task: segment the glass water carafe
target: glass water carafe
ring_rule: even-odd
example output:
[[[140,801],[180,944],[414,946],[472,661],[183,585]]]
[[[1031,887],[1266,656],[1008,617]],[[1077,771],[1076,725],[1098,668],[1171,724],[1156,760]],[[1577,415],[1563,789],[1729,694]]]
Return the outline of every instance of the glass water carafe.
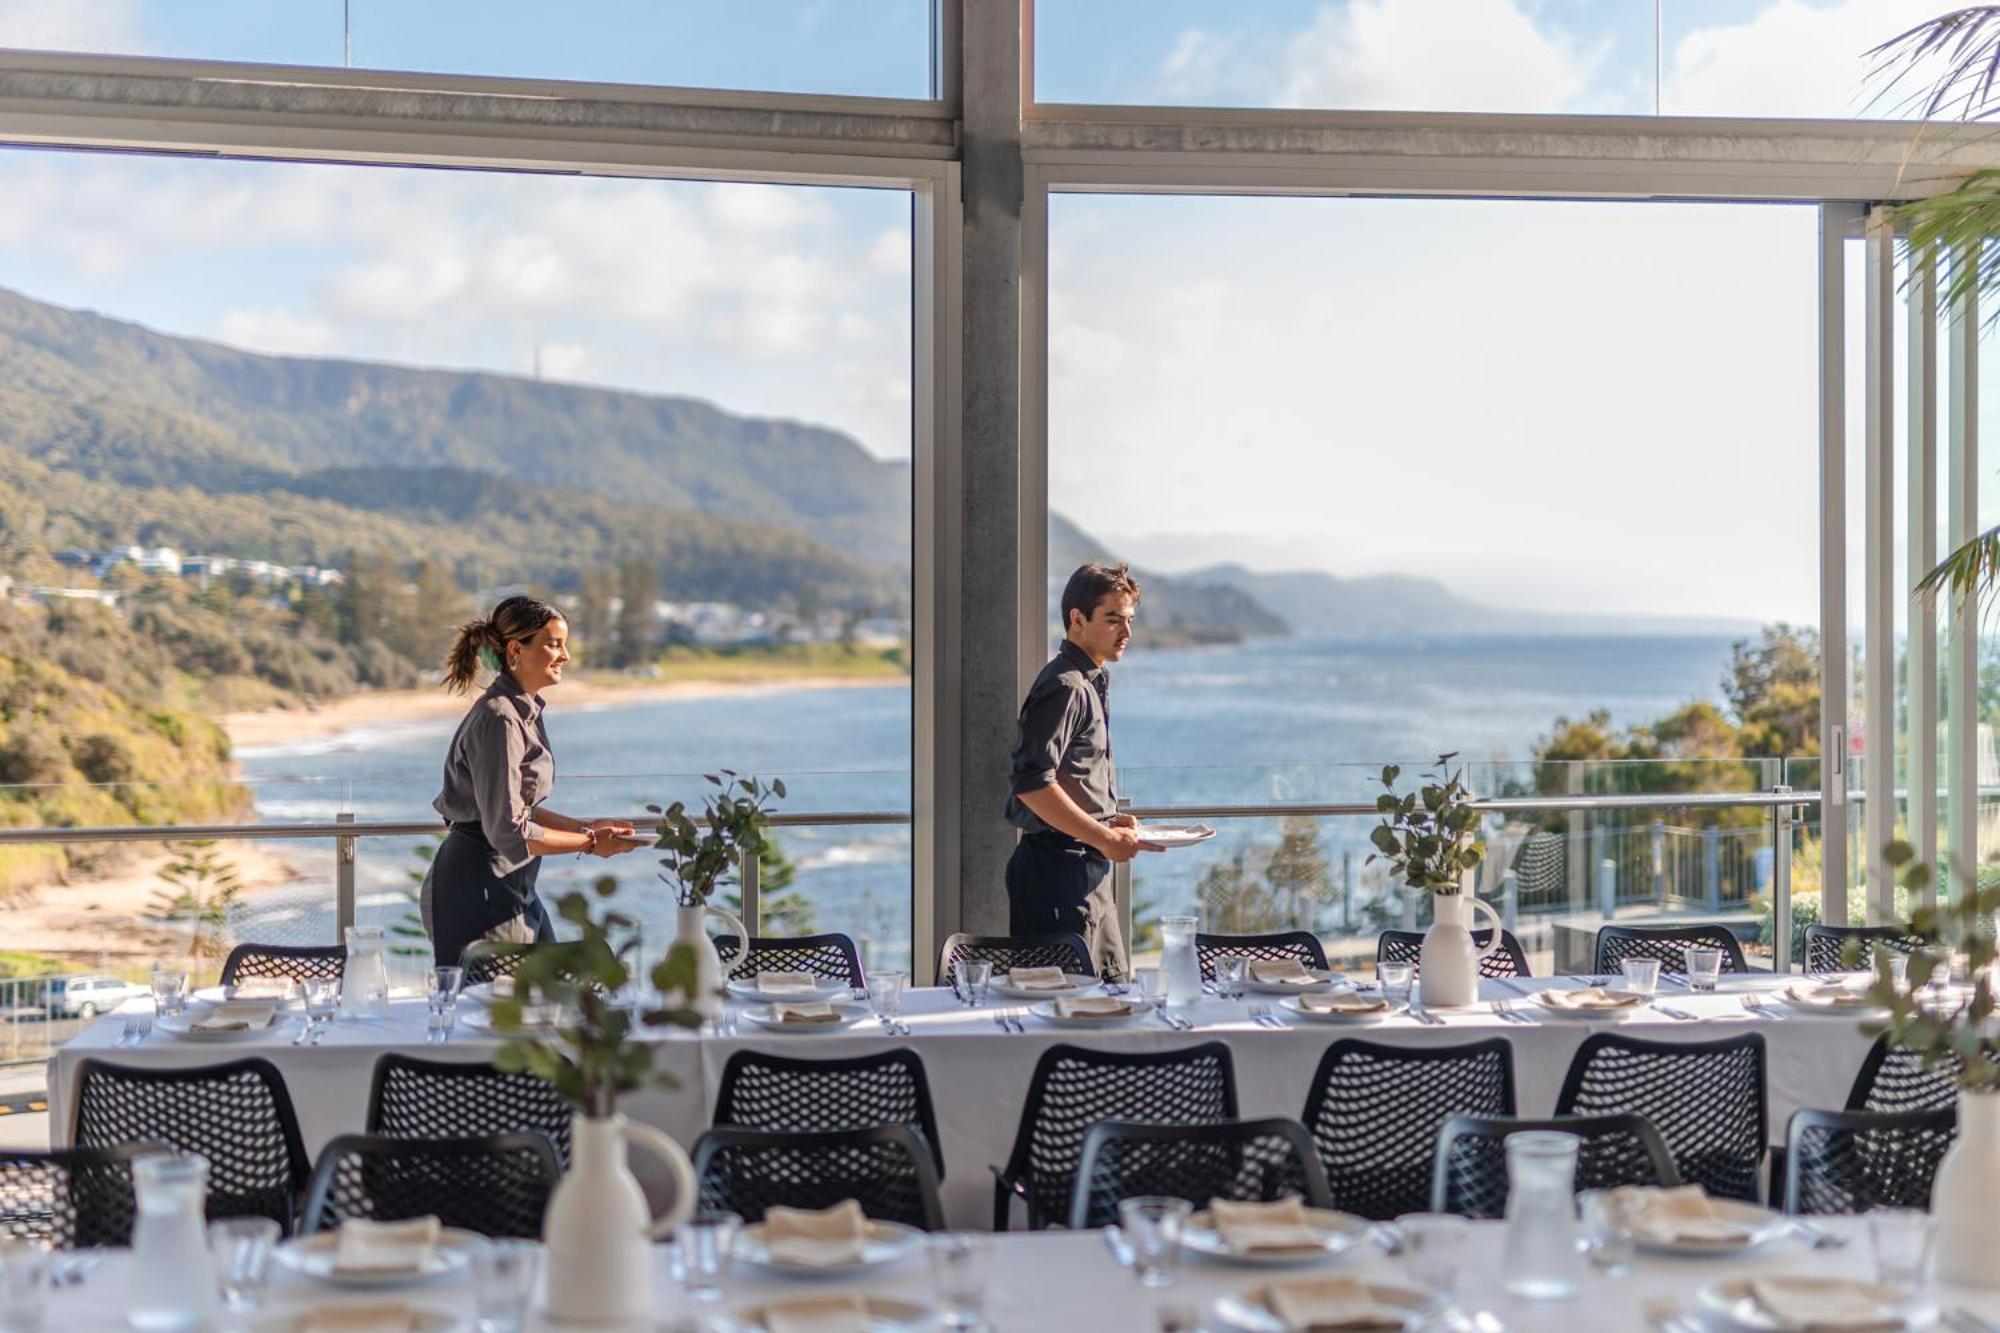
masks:
[[[383,1018],[388,1014],[388,979],[383,932],[380,927],[349,926],[345,932],[347,955],[342,974],[342,987],[339,1013],[342,1018]]]
[[[128,1293],[130,1326],[145,1333],[174,1333],[211,1328],[217,1312],[216,1281],[206,1237],[204,1208],[208,1171],[207,1160],[197,1155],[159,1153],[137,1158],[132,1165],[137,1207]]]
[[[1568,1133],[1534,1131],[1512,1134],[1505,1141],[1509,1189],[1506,1216],[1504,1288],[1510,1293],[1531,1298],[1558,1299],[1575,1295],[1585,1274],[1574,1200],[1574,1180],[1581,1139]]]
[[[1160,919],[1163,948],[1160,965],[1165,985],[1165,1000],[1170,1007],[1182,1007],[1194,1004],[1202,994],[1200,969],[1196,951],[1196,938],[1199,922],[1195,916],[1167,916]]]

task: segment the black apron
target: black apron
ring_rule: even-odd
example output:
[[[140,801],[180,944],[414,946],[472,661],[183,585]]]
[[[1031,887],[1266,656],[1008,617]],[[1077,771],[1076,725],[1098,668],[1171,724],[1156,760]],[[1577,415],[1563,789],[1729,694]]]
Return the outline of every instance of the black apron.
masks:
[[[536,942],[554,940],[552,924],[535,888],[543,857],[535,856],[524,866],[504,876],[495,876],[491,868],[492,850],[477,822],[453,823],[432,860],[426,878],[431,904],[431,923],[435,962],[441,966],[458,965],[464,948],[515,917],[523,917],[533,929]]]

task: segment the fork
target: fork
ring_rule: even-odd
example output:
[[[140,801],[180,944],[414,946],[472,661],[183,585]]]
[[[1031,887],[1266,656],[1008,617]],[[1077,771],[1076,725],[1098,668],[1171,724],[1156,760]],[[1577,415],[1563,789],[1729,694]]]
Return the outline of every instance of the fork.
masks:
[[[1753,995],[1745,995],[1741,997],[1742,1007],[1754,1015],[1776,1022],[1788,1021],[1789,1016],[1774,1008],[1765,1006],[1760,997]]]
[[[124,1023],[121,1033],[114,1043],[115,1047],[124,1048],[136,1045],[138,1034],[138,1027],[136,1021],[127,1019]]]
[[[1193,1024],[1184,1018],[1174,1015],[1164,1008],[1156,1011],[1162,1022],[1171,1029],[1177,1031],[1184,1031],[1191,1030]]]
[[[315,1029],[309,1045],[316,1046],[321,1043],[328,1024],[328,1020],[322,1020]]]
[[[1278,1019],[1268,1004],[1259,1003],[1249,1006],[1250,1017],[1259,1025],[1276,1031],[1288,1030],[1289,1026]]]
[[[1421,1023],[1428,1025],[1445,1025],[1443,1019],[1431,1013],[1419,1002],[1411,1002],[1408,1006],[1409,1013]]]
[[[1515,1013],[1512,1009],[1510,1001],[1495,1000],[1490,1003],[1489,1007],[1494,1014],[1505,1022],[1516,1024],[1522,1024],[1530,1022],[1525,1016]]]
[[[1698,1016],[1688,1011],[1656,1001],[1650,1007],[1672,1019],[1682,1021],[1698,1021]]]
[[[309,1017],[292,1040],[291,1045],[296,1047],[306,1043],[309,1037],[313,1035],[317,1025],[317,1021]]]

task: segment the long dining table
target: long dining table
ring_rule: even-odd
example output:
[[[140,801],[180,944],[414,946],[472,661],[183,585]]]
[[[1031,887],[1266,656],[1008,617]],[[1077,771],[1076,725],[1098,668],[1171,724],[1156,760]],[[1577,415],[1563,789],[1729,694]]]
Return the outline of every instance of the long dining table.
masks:
[[[1275,1025],[1257,1021],[1251,1007],[1276,1004],[1268,995],[1230,1001],[1206,995],[1184,1011],[1191,1030],[1175,1030],[1153,1016],[1121,1026],[1080,1030],[1043,1021],[1027,1002],[994,997],[978,1008],[966,1007],[944,988],[910,989],[901,1010],[907,1034],[891,1033],[871,1018],[837,1030],[772,1031],[740,1018],[697,1032],[669,1028],[652,1035],[655,1069],[671,1077],[674,1086],[629,1094],[623,1110],[690,1146],[708,1125],[724,1066],[734,1051],[750,1049],[804,1056],[851,1056],[902,1046],[919,1052],[930,1081],[946,1168],[943,1189],[947,1218],[958,1227],[990,1226],[993,1167],[1007,1161],[1035,1062],[1056,1043],[1129,1051],[1156,1051],[1220,1040],[1231,1049],[1242,1115],[1301,1117],[1319,1058],[1332,1043],[1348,1037],[1401,1046],[1432,1047],[1500,1036],[1512,1045],[1520,1114],[1549,1116],[1571,1059],[1586,1036],[1602,1030],[1667,1041],[1704,1041],[1754,1030],[1766,1038],[1769,1136],[1781,1143],[1789,1115],[1799,1108],[1840,1108],[1872,1042],[1855,1018],[1751,1011],[1744,1002],[1799,978],[1752,974],[1726,978],[1714,994],[1664,986],[1656,1003],[1612,1022],[1551,1016],[1532,996],[1541,987],[1575,987],[1591,979],[1567,976],[1484,981],[1479,1004],[1460,1010],[1432,1010],[1433,1024],[1402,1012],[1365,1025],[1312,1022],[1278,1008]],[[151,1008],[146,1000],[96,1020],[55,1053],[49,1064],[51,1136],[58,1146],[72,1141],[76,1069],[86,1057],[148,1067],[188,1067],[257,1055],[277,1065],[291,1094],[309,1155],[337,1134],[363,1132],[374,1062],[389,1051],[447,1060],[490,1061],[500,1040],[463,1020],[448,1044],[425,1043],[426,1005],[420,1000],[397,1000],[385,1018],[338,1021],[314,1044],[296,1044],[300,1020],[293,1015],[273,1029],[229,1042],[181,1040],[156,1027],[135,1045],[120,1045],[128,1022]],[[1019,1015],[1019,1025],[997,1022],[1001,1015]],[[460,1005],[469,1020],[477,1015],[469,1001]]]

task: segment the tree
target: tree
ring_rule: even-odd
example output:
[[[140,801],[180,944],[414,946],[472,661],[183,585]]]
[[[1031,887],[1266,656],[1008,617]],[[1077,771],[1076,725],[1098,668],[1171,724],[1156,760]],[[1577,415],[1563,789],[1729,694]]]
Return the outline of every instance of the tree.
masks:
[[[217,958],[226,953],[239,907],[242,885],[235,867],[223,859],[214,840],[168,843],[172,859],[160,872],[165,886],[156,892],[148,915],[164,923],[186,923],[190,929],[188,953],[194,959]]]
[[[593,567],[580,576],[571,627],[572,651],[589,660],[593,655],[607,662],[614,660],[616,655],[613,633],[612,607],[618,596],[618,576],[607,568]]]
[[[767,835],[764,849],[759,856],[759,922],[744,923],[753,933],[798,936],[814,933],[817,921],[815,905],[803,891],[795,887],[797,868],[774,836]],[[721,896],[722,905],[732,912],[742,913],[741,889],[731,888]]]
[[[1319,843],[1317,822],[1311,816],[1287,816],[1282,824],[1278,843],[1266,864],[1265,875],[1282,926],[1297,927],[1309,925],[1313,919],[1315,906],[1327,896],[1331,880],[1329,863]]]
[[[623,667],[644,663],[652,657],[654,623],[654,603],[658,595],[659,580],[657,567],[646,561],[635,560],[622,563],[619,572],[619,608],[617,618],[614,664]]]
[[[1277,905],[1270,892],[1249,870],[1247,852],[1239,851],[1228,858],[1211,864],[1203,872],[1194,889],[1205,931],[1229,934],[1254,933],[1271,929],[1278,924]]]
[[[1780,623],[1764,626],[1759,642],[1739,641],[1732,646],[1730,663],[1721,684],[1739,730],[1739,753],[1749,757],[1790,757],[1818,754],[1820,645],[1817,629]]]

